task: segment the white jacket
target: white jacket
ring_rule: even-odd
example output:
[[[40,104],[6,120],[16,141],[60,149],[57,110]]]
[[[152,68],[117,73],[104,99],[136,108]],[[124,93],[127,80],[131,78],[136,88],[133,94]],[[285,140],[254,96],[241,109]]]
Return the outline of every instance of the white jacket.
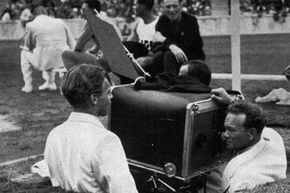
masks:
[[[264,184],[268,182],[272,182],[278,179],[286,178],[287,163],[285,149],[282,137],[278,133],[272,129],[268,128],[264,128],[262,134],[260,141],[252,147],[247,151],[238,155],[231,160],[227,165],[224,171],[223,176],[223,190],[230,193],[247,189],[254,189],[257,185]]]
[[[61,53],[65,50],[69,49],[69,48],[73,49],[75,42],[74,38],[72,34],[67,27],[64,22],[60,19],[53,18],[45,15],[38,15],[32,22],[27,23],[26,28],[25,46],[32,50],[34,56],[36,57],[38,66],[35,66],[40,70],[48,70],[54,68],[59,68],[64,66],[61,56]]]

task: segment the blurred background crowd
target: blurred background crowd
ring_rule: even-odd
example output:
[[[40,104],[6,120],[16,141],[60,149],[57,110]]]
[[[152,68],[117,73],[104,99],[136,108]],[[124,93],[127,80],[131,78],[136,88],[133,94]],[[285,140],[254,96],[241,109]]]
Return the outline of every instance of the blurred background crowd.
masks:
[[[279,20],[280,17],[285,18],[289,12],[290,10],[290,0],[240,0],[241,4],[240,6],[241,11],[243,14],[247,13],[251,13],[256,14],[260,17],[264,14],[273,15],[274,20]]]
[[[40,3],[46,7],[48,12],[50,16],[58,18],[70,19],[82,17],[80,11],[82,1],[78,0],[11,0],[6,3],[5,8],[1,14],[1,20],[6,21],[19,19],[22,12],[26,9],[32,10],[33,6]],[[273,14],[271,15],[280,14],[286,17],[290,10],[290,0],[240,0],[242,13],[255,13],[261,16],[264,14]],[[134,13],[133,8],[134,0],[102,0],[102,7],[105,12],[111,17],[134,18]],[[182,1],[184,11],[186,11],[197,16],[211,15],[211,0],[184,0]],[[156,5],[154,11],[157,15],[161,13],[161,8],[160,4],[162,0],[156,0]],[[230,6],[230,0],[228,0],[229,4]]]
[[[68,19],[79,18],[81,17],[80,9],[81,7],[82,1],[78,0],[42,0],[42,4],[46,7],[49,14],[52,17]],[[109,16],[114,17],[133,18],[134,16],[133,8],[134,0],[102,0],[102,8]],[[21,12],[27,8],[32,9],[34,5],[38,4],[41,0],[12,0],[6,4],[6,8],[2,12],[1,16],[2,20],[16,20],[20,18]],[[195,15],[211,15],[211,7],[210,0],[184,0],[183,3],[184,10],[189,12]],[[156,5],[154,11],[156,14],[160,14],[161,10],[160,6],[161,0],[156,0]]]
[[[46,7],[48,14],[52,17],[67,19],[71,19],[82,18],[81,9],[82,0],[2,0],[2,9],[0,9],[0,19],[3,21],[24,20],[28,20],[27,18],[33,8],[40,4]],[[285,21],[285,19],[290,10],[290,0],[240,0],[240,5],[241,13],[245,15],[248,14],[253,14],[261,17],[265,14],[272,15],[275,21]],[[134,0],[101,0],[103,11],[110,17],[125,20],[130,23],[135,17],[133,8]],[[182,3],[184,11],[199,16],[207,16],[212,14],[212,7],[211,0],[183,0]],[[155,0],[156,4],[154,8],[154,13],[159,16],[162,12],[161,5],[162,0]],[[125,35],[130,33],[130,29],[125,25],[121,30],[124,36]],[[229,0],[223,0],[227,1],[229,6],[231,1]]]

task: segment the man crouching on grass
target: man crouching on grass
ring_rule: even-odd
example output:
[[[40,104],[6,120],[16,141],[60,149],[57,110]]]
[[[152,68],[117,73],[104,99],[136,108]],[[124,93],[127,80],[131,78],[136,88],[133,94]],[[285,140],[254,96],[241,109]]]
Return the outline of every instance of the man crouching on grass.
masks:
[[[261,109],[258,105],[246,102],[238,102],[231,104],[228,108],[228,112],[225,121],[225,128],[226,130],[223,136],[226,142],[228,148],[236,151],[236,156],[232,158],[226,166],[223,175],[223,191],[229,193],[246,190],[247,189],[252,189],[259,185],[274,181],[279,179],[286,178],[287,163],[285,149],[282,137],[274,130],[269,128],[265,127],[266,120]]]
[[[67,121],[53,129],[49,134],[47,140],[44,155],[48,166],[51,179],[53,186],[59,186],[68,191],[85,192],[112,193],[136,193],[137,191],[133,178],[129,170],[125,154],[119,138],[111,132],[105,129],[97,116],[106,115],[107,113],[111,98],[111,88],[107,79],[105,79],[105,71],[101,68],[93,65],[85,64],[81,64],[70,69],[67,73],[62,85],[62,92],[66,99],[73,106],[73,111]]]

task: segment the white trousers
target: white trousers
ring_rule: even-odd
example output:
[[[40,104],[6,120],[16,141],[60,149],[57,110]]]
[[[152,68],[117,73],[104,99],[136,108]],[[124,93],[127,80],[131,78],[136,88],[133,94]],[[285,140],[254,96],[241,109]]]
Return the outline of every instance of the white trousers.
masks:
[[[21,53],[21,70],[23,75],[23,79],[25,84],[25,86],[31,86],[33,78],[32,77],[32,72],[33,68],[39,70],[39,64],[37,63],[37,59],[33,54],[32,52],[26,50],[22,50]],[[54,69],[52,69],[48,70],[42,71],[42,76],[45,81],[49,84],[53,84],[55,79],[55,72],[52,70]]]

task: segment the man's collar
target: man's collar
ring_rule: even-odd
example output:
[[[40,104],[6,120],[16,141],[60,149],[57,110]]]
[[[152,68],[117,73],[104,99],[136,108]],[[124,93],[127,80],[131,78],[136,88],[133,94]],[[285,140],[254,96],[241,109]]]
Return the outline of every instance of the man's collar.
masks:
[[[76,112],[72,112],[69,117],[68,120],[68,121],[85,122],[89,122],[96,125],[96,126],[100,127],[104,127],[102,123],[100,122],[99,118],[93,115],[86,113]]]

